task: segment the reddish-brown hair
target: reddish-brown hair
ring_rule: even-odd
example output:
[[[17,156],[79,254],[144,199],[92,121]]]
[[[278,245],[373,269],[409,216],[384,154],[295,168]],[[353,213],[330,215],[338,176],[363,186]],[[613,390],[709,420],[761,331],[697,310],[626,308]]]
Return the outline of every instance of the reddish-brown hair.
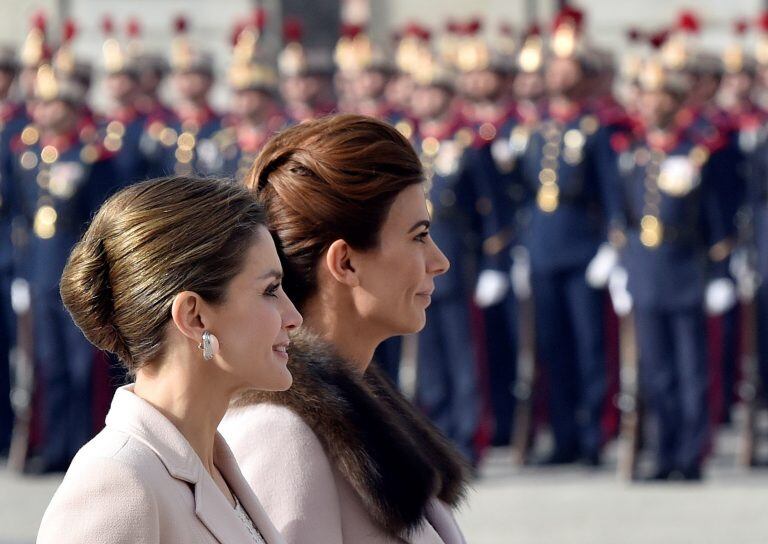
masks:
[[[365,251],[378,246],[380,229],[397,194],[407,187],[424,181],[421,162],[407,139],[392,126],[370,117],[346,114],[330,116],[299,124],[282,132],[271,139],[260,154],[245,181],[246,185],[256,192],[268,215],[268,224],[284,257],[285,290],[300,309],[317,288],[316,266],[322,255],[335,240],[342,239],[356,249]]]

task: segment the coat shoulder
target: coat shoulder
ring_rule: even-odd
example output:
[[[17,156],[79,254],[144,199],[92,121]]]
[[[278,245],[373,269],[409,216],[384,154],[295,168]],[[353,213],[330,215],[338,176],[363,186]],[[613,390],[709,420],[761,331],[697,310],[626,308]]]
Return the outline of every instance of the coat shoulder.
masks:
[[[159,535],[158,507],[150,475],[123,453],[131,440],[128,436],[121,437],[116,433],[108,433],[94,439],[81,450],[73,461],[62,483],[56,492],[43,517],[37,539],[37,544],[88,542],[155,542],[151,537]]]

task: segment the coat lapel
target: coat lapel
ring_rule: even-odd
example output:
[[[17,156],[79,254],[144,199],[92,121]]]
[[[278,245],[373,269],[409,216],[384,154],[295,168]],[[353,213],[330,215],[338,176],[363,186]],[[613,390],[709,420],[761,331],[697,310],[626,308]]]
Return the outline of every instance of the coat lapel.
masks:
[[[199,457],[178,429],[154,407],[133,393],[132,385],[119,388],[115,393],[106,422],[108,426],[126,432],[152,449],[163,463],[172,477],[190,484],[194,490],[195,513],[200,521],[221,544],[252,544],[252,538],[232,506],[205,469]],[[276,530],[242,476],[231,452],[222,437],[217,433],[214,446],[214,462],[224,477],[231,489],[248,513],[268,544],[284,544],[284,540]]]
[[[248,483],[242,475],[237,465],[236,459],[221,435],[217,433],[215,445],[215,455],[217,467],[226,480],[232,492],[237,495],[238,499],[260,532],[267,544],[285,544],[285,540],[271,521]]]

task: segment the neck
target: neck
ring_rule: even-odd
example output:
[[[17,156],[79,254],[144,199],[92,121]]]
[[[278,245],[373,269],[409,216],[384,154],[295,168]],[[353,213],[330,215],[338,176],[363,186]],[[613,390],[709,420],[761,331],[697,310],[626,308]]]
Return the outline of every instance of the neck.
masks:
[[[235,392],[210,371],[201,371],[202,361],[194,361],[181,369],[180,365],[167,363],[145,367],[137,373],[134,389],[134,393],[152,405],[166,417],[182,434],[197,454],[207,471],[212,474],[214,470],[213,448],[217,428],[227,409],[231,396]]]
[[[355,370],[362,374],[366,371],[372,360],[375,349],[385,338],[372,332],[370,328],[365,326],[365,319],[356,314],[352,308],[330,297],[315,296],[306,303],[302,311],[304,328],[317,335],[332,345],[340,357],[352,364]]]

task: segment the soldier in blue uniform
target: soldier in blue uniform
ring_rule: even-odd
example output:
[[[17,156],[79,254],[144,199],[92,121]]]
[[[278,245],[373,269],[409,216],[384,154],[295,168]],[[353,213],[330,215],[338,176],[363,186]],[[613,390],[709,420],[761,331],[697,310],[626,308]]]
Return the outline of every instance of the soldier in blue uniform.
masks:
[[[187,24],[184,18],[179,17],[175,22],[178,35],[175,40],[171,58],[172,82],[178,98],[174,106],[174,118],[168,126],[156,125],[151,136],[157,138],[166,148],[164,173],[169,174],[185,175],[202,170],[198,162],[199,157],[198,152],[200,146],[205,147],[205,142],[222,128],[222,117],[212,109],[208,99],[214,80],[213,59],[211,54],[193,47],[186,35]]]
[[[431,217],[430,236],[451,261],[451,269],[435,281],[435,291],[432,304],[428,310],[427,324],[418,337],[417,402],[425,412],[470,461],[477,462],[473,441],[479,423],[480,403],[469,313],[469,303],[474,282],[474,234],[476,230],[475,197],[472,184],[462,165],[464,151],[473,141],[471,129],[464,127],[451,109],[453,90],[449,73],[436,62],[414,70],[417,86],[413,93],[412,108],[419,124],[414,136],[414,144],[423,161],[427,178],[428,202]]]
[[[283,32],[284,46],[278,57],[279,85],[287,122],[292,125],[331,113],[335,108],[332,92],[333,60],[329,52],[317,47],[305,47],[302,43],[303,26],[298,19],[289,18],[285,21]]]
[[[477,130],[495,136],[489,142],[480,135],[477,140],[480,144],[468,152],[468,168],[478,194],[478,212],[481,219],[481,270],[475,292],[475,301],[484,311],[484,316],[489,373],[490,399],[495,425],[493,440],[494,445],[504,445],[510,442],[515,401],[514,391],[517,372],[518,322],[517,297],[525,296],[509,286],[519,287],[516,282],[511,282],[514,246],[520,242],[517,230],[518,215],[523,208],[526,193],[521,180],[520,160],[526,148],[530,132],[538,121],[538,97],[535,80],[539,78],[543,63],[542,40],[537,33],[530,34],[514,57],[516,71],[513,88],[521,94],[512,106],[491,116],[490,124],[475,123]],[[517,85],[518,78],[528,80],[523,84]],[[493,94],[487,98],[494,100]]]
[[[94,130],[79,131],[81,106],[85,91],[78,83],[57,77],[49,64],[38,69],[34,123],[27,126],[13,142],[13,177],[20,187],[21,205],[30,230],[28,246],[25,250],[22,274],[29,282],[32,299],[36,359],[40,386],[43,392],[43,444],[36,459],[30,462],[29,469],[36,472],[64,470],[75,453],[92,436],[92,367],[94,354],[91,346],[69,317],[60,300],[58,289],[59,278],[72,247],[81,235],[92,215],[115,186],[116,172]]]
[[[555,464],[582,461],[589,465],[599,464],[602,441],[601,417],[606,391],[602,293],[588,284],[585,275],[601,244],[607,240],[609,223],[617,216],[618,206],[615,165],[608,142],[608,134],[595,115],[586,109],[583,100],[584,84],[592,69],[589,56],[580,39],[580,17],[567,9],[557,17],[551,44],[551,56],[545,70],[548,98],[539,124],[528,136],[520,166],[522,179],[528,193],[527,204],[521,215],[523,242],[530,256],[530,279],[535,310],[538,359],[544,364],[549,385],[549,414],[555,447],[545,462]]]
[[[126,51],[121,43],[112,35],[108,35],[102,47],[105,74],[104,85],[108,106],[99,124],[99,129],[105,149],[114,153],[114,162],[119,181],[125,186],[160,174],[161,170],[160,157],[160,146],[148,134],[151,118],[137,110],[136,103],[140,91],[139,82],[139,71],[136,62]]]
[[[757,316],[757,342],[759,375],[763,400],[768,402],[768,139],[764,133],[761,138],[752,157],[748,189],[748,211],[751,216],[751,232],[753,247],[755,254],[754,265],[759,284],[756,292]]]
[[[690,123],[681,123],[675,119],[687,91],[686,81],[679,73],[664,71],[659,63],[651,59],[641,73],[640,128],[617,149],[622,180],[626,244],[622,251],[622,262],[628,273],[628,290],[632,300],[640,361],[641,386],[649,413],[655,419],[657,434],[655,471],[647,477],[657,480],[675,478],[699,480],[708,437],[706,334],[704,307],[706,287],[716,281],[723,285],[730,245],[717,185],[717,154],[722,148],[714,145],[714,140],[701,140]]]
[[[13,274],[13,254],[12,231],[13,220],[17,210],[17,196],[10,173],[10,164],[12,157],[10,150],[10,142],[21,130],[26,122],[25,107],[10,100],[10,93],[18,68],[14,49],[0,45],[0,457],[4,456],[9,448],[13,419],[13,413],[10,401],[10,376],[9,353],[15,337],[13,313],[10,301],[10,293]]]
[[[272,65],[258,58],[256,54],[257,31],[253,28],[245,27],[237,34],[233,54],[233,61],[228,74],[230,87],[233,93],[232,108],[229,116],[224,119],[224,127],[199,147],[200,166],[203,173],[221,175],[231,177],[239,181],[243,179],[250,170],[258,153],[271,136],[286,126],[286,121],[278,105],[277,98],[277,74]]]

